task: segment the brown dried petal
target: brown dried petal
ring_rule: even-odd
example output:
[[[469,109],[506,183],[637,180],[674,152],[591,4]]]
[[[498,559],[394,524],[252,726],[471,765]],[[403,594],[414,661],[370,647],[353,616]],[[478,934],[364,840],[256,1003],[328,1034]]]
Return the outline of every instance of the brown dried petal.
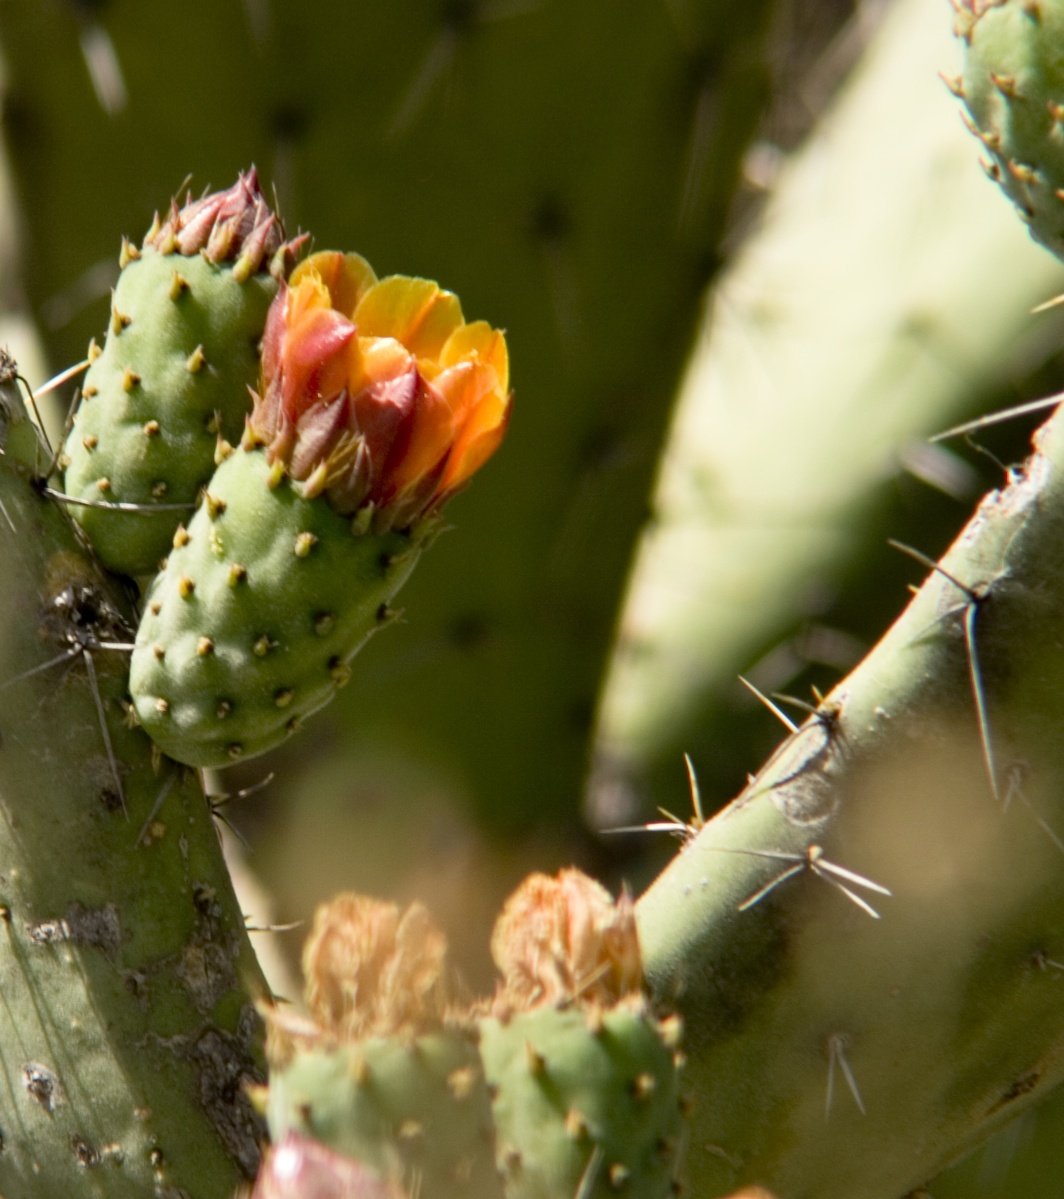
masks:
[[[640,989],[643,979],[633,903],[625,893],[615,902],[602,886],[579,871],[571,868],[554,877],[533,873],[508,900],[496,924],[492,939],[492,954],[502,974],[506,1001],[520,1007],[571,1000],[611,1003]]]
[[[446,970],[447,941],[425,908],[416,902],[402,912],[397,905],[347,892],[319,908],[303,954],[307,1004],[312,1015],[324,1030],[343,1039],[439,1026],[447,1005]]]

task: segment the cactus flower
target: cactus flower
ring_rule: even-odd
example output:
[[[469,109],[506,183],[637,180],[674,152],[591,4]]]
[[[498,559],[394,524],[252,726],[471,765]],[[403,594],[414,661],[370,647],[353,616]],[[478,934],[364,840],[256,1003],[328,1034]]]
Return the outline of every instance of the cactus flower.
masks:
[[[504,434],[510,410],[507,349],[504,335],[483,321],[465,322],[457,297],[429,280],[399,276],[378,280],[369,264],[358,255],[322,251],[301,262],[270,308],[263,342],[261,390],[248,423],[245,445],[265,444],[271,464],[280,462],[308,499],[323,492],[336,510],[347,515],[368,507],[374,529],[404,528],[439,509],[496,450]]]

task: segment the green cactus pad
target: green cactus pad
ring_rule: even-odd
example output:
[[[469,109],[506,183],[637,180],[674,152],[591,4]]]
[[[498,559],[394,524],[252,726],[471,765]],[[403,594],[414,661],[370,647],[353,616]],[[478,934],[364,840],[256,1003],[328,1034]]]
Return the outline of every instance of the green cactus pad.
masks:
[[[111,318],[104,345],[86,373],[79,406],[64,448],[64,488],[69,496],[97,505],[72,509],[101,561],[111,570],[132,575],[154,572],[183,514],[169,507],[156,513],[122,511],[99,506],[100,502],[158,505],[194,504],[200,489],[213,472],[218,435],[236,442],[251,405],[248,390],[259,374],[258,346],[269,304],[277,290],[277,280],[265,272],[249,273],[230,262],[216,264],[202,254],[163,253],[149,246],[135,252],[126,247],[124,266],[114,292]]]
[[[492,1094],[497,1140],[497,1161],[505,1176],[507,1199],[556,1199],[560,1196],[605,1197],[622,1193],[632,1199],[661,1199],[675,1192],[682,1138],[677,1064],[663,1027],[641,1007],[621,1003],[605,1012],[547,1008],[516,1014],[506,1022],[493,1018],[481,1022],[481,1053]]]
[[[966,0],[958,6],[955,29],[966,45],[964,72],[950,84],[967,106],[973,129],[987,151],[987,170],[1019,208],[1036,239],[1059,256],[1064,256],[1064,58],[1059,50],[1064,43],[1064,2],[1060,0]]]
[[[394,618],[387,604],[406,580],[432,530],[373,535],[335,513],[323,498],[306,500],[268,465],[264,451],[237,449],[220,465],[187,529],[179,527],[169,558],[148,591],[131,661],[130,690],[141,724],[167,755],[192,766],[219,767],[265,752],[285,739],[306,715],[323,706],[348,679],[348,662],[371,634]]]
[[[412,1038],[374,1037],[333,1049],[300,1050],[286,1066],[272,1069],[266,1111],[274,1142],[291,1132],[302,1133],[407,1185],[421,1178],[426,1192],[444,1199],[487,1199],[502,1194],[493,1161],[490,1102],[476,1048],[465,1034],[443,1031]]]

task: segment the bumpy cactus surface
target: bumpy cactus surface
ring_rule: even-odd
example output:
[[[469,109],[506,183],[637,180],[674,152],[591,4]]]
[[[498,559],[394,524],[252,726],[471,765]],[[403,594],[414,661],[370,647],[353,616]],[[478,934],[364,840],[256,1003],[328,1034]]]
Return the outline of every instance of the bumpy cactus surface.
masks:
[[[986,149],[986,169],[1018,207],[1035,238],[1057,254],[1064,254],[1064,61],[1059,50],[1064,41],[1064,5],[1058,0],[955,0],[955,29],[966,45],[963,75],[949,82],[968,108],[971,128]]]
[[[465,323],[457,298],[426,280],[393,277],[379,281],[359,256],[322,252],[301,263],[271,309],[263,347],[263,381],[244,436],[210,479],[202,507],[174,536],[172,552],[148,593],[131,663],[130,688],[141,723],[169,756],[196,766],[220,766],[269,750],[296,729],[303,717],[324,705],[349,676],[349,661],[372,633],[392,619],[389,604],[438,527],[438,510],[499,445],[509,412],[508,365],[504,337],[483,322]]]
[[[139,249],[124,241],[119,279],[113,294],[110,321],[102,348],[90,347],[90,364],[64,451],[64,485],[98,558],[110,569],[132,575],[151,574],[168,551],[174,528],[194,508],[200,489],[213,472],[218,439],[238,440],[250,405],[248,389],[259,377],[258,351],[268,306],[276,293],[285,258],[282,229],[265,201],[253,170],[228,190],[172,208],[165,222],[156,221]]]
[[[149,740],[125,719],[126,654],[111,644],[126,639],[133,618],[126,597],[85,553],[65,513],[34,486],[46,456],[22,407],[10,362],[0,357],[0,791],[0,994],[0,1192],[12,1199],[56,1199],[79,1196],[229,1199],[239,1180],[255,1172],[262,1130],[244,1091],[262,1072],[254,1002],[265,990],[225,866],[207,802],[196,775],[166,762],[159,768]]]
[[[685,1084],[692,1090],[690,1170],[710,1196],[757,1183],[782,1196],[891,1199],[914,1189],[1064,1080],[1064,1019],[1056,970],[1061,946],[1064,745],[1058,731],[1064,656],[1045,632],[1063,618],[1064,584],[1059,548],[1064,522],[1064,419],[1058,412],[1037,435],[1036,451],[1001,491],[992,491],[885,638],[778,750],[735,801],[701,830],[692,827],[684,848],[636,905],[649,978],[656,992],[675,996],[687,1026]]]

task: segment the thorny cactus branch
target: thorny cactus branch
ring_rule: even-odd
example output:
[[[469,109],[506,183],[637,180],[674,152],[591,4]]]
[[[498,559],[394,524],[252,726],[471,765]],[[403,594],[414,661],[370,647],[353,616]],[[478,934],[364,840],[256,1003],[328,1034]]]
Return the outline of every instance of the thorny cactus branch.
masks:
[[[84,554],[65,514],[32,485],[40,450],[17,388],[14,365],[5,357],[0,389],[0,705],[0,1193],[13,1197],[225,1197],[256,1165],[260,1132],[243,1087],[260,1075],[253,999],[265,992],[227,873],[207,802],[195,773],[154,756],[147,736],[129,727],[123,707],[129,654],[105,646],[131,641],[129,603]]]
[[[688,1167],[699,1195],[724,1195],[741,1183],[759,1183],[791,1199],[894,1199],[914,1188],[1064,1078],[1064,916],[1064,742],[1059,733],[1064,669],[1064,561],[1064,416],[1056,415],[1039,431],[1034,454],[1001,491],[991,494],[881,643],[786,742],[738,799],[692,838],[637,905],[649,976],[659,995],[675,998],[685,1018],[693,1108]]]

